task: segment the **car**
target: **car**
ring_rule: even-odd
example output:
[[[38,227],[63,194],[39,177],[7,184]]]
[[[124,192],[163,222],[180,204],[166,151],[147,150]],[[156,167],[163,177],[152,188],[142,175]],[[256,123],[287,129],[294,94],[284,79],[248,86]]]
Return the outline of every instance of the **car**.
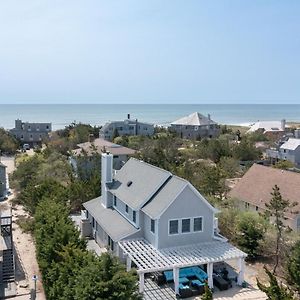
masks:
[[[30,150],[30,145],[28,144],[23,144],[23,150]]]

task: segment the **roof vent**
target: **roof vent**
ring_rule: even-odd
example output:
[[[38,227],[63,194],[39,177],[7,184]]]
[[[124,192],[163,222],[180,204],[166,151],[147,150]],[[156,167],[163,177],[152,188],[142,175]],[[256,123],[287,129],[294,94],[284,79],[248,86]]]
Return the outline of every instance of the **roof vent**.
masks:
[[[128,181],[127,184],[128,188],[129,187],[132,185],[132,181]]]

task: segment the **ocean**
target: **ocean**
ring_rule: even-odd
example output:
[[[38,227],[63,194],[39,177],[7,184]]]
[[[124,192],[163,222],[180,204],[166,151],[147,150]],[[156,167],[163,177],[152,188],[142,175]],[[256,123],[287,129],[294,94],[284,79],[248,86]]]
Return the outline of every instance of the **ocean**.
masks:
[[[52,122],[53,130],[62,128],[74,121],[96,125],[103,125],[105,122],[115,120],[124,120],[130,112],[131,118],[164,126],[177,119],[193,112],[197,111],[205,115],[210,114],[212,119],[221,124],[243,125],[252,123],[261,120],[278,120],[285,119],[289,122],[300,122],[300,104],[290,105],[249,104],[245,105],[229,104],[173,104],[90,104],[47,104],[43,105],[31,104],[0,104],[0,127],[7,129],[14,128],[14,120],[18,118],[23,121],[34,122]]]

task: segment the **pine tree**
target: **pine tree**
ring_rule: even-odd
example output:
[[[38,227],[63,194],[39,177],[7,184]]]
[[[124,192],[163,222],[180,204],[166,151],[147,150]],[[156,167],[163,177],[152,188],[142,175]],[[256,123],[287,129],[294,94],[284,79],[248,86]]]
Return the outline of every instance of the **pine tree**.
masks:
[[[266,294],[268,298],[266,299],[271,300],[296,300],[296,298],[294,298],[293,294],[289,289],[285,287],[281,284],[279,284],[274,274],[271,272],[265,267],[264,266],[265,271],[267,274],[269,278],[269,286],[263,285],[257,278],[257,282],[258,288]]]
[[[265,204],[267,209],[266,216],[274,218],[274,223],[276,231],[276,244],[275,257],[276,261],[273,270],[274,275],[279,263],[279,257],[283,241],[282,240],[284,231],[288,228],[284,223],[286,219],[285,215],[290,209],[296,205],[295,203],[291,204],[288,199],[283,199],[282,195],[281,195],[279,187],[275,185],[271,194],[272,196],[270,202]]]
[[[300,241],[298,241],[293,248],[290,255],[289,260],[288,258],[287,269],[289,282],[293,285],[298,292],[299,294],[300,292]]]

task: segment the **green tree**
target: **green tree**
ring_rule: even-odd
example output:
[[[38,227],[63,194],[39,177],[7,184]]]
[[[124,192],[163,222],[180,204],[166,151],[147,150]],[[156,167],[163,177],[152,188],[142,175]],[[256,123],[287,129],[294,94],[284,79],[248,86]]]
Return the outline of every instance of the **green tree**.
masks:
[[[203,300],[211,300],[213,299],[213,295],[211,290],[208,286],[207,282],[205,282],[204,291],[204,293],[201,298]]]
[[[272,197],[269,203],[265,204],[267,210],[265,216],[274,218],[274,224],[276,231],[276,243],[275,258],[275,262],[273,270],[273,273],[275,273],[279,263],[279,258],[283,242],[283,235],[284,231],[288,228],[284,222],[286,219],[285,214],[293,208],[297,203],[293,203],[291,204],[289,200],[283,198],[277,185],[273,186],[273,192],[271,193]]]
[[[300,241],[298,241],[294,246],[292,249],[292,250],[288,259],[287,266],[287,270],[289,282],[295,287],[299,294],[300,292]]]
[[[264,239],[264,235],[266,230],[266,226],[264,218],[257,214],[253,212],[244,212],[238,215],[237,222],[237,233],[236,237],[238,245],[247,253],[250,259],[257,257],[258,253],[258,249],[260,242]]]
[[[279,284],[274,274],[273,274],[265,267],[264,266],[265,271],[267,274],[269,278],[269,286],[262,284],[257,278],[257,282],[258,288],[266,294],[268,298],[268,300],[296,300],[296,298],[294,298],[293,294],[289,289],[285,287],[281,284]]]
[[[20,146],[20,142],[15,138],[7,131],[3,128],[0,128],[0,154],[2,153],[11,154],[15,154],[17,150]]]
[[[239,162],[235,159],[231,157],[225,157],[225,156],[220,158],[219,166],[223,171],[226,177],[226,178],[230,178],[235,177],[239,169]]]
[[[283,160],[281,161],[276,162],[274,166],[272,167],[279,169],[286,170],[294,167],[294,164],[292,162]]]

